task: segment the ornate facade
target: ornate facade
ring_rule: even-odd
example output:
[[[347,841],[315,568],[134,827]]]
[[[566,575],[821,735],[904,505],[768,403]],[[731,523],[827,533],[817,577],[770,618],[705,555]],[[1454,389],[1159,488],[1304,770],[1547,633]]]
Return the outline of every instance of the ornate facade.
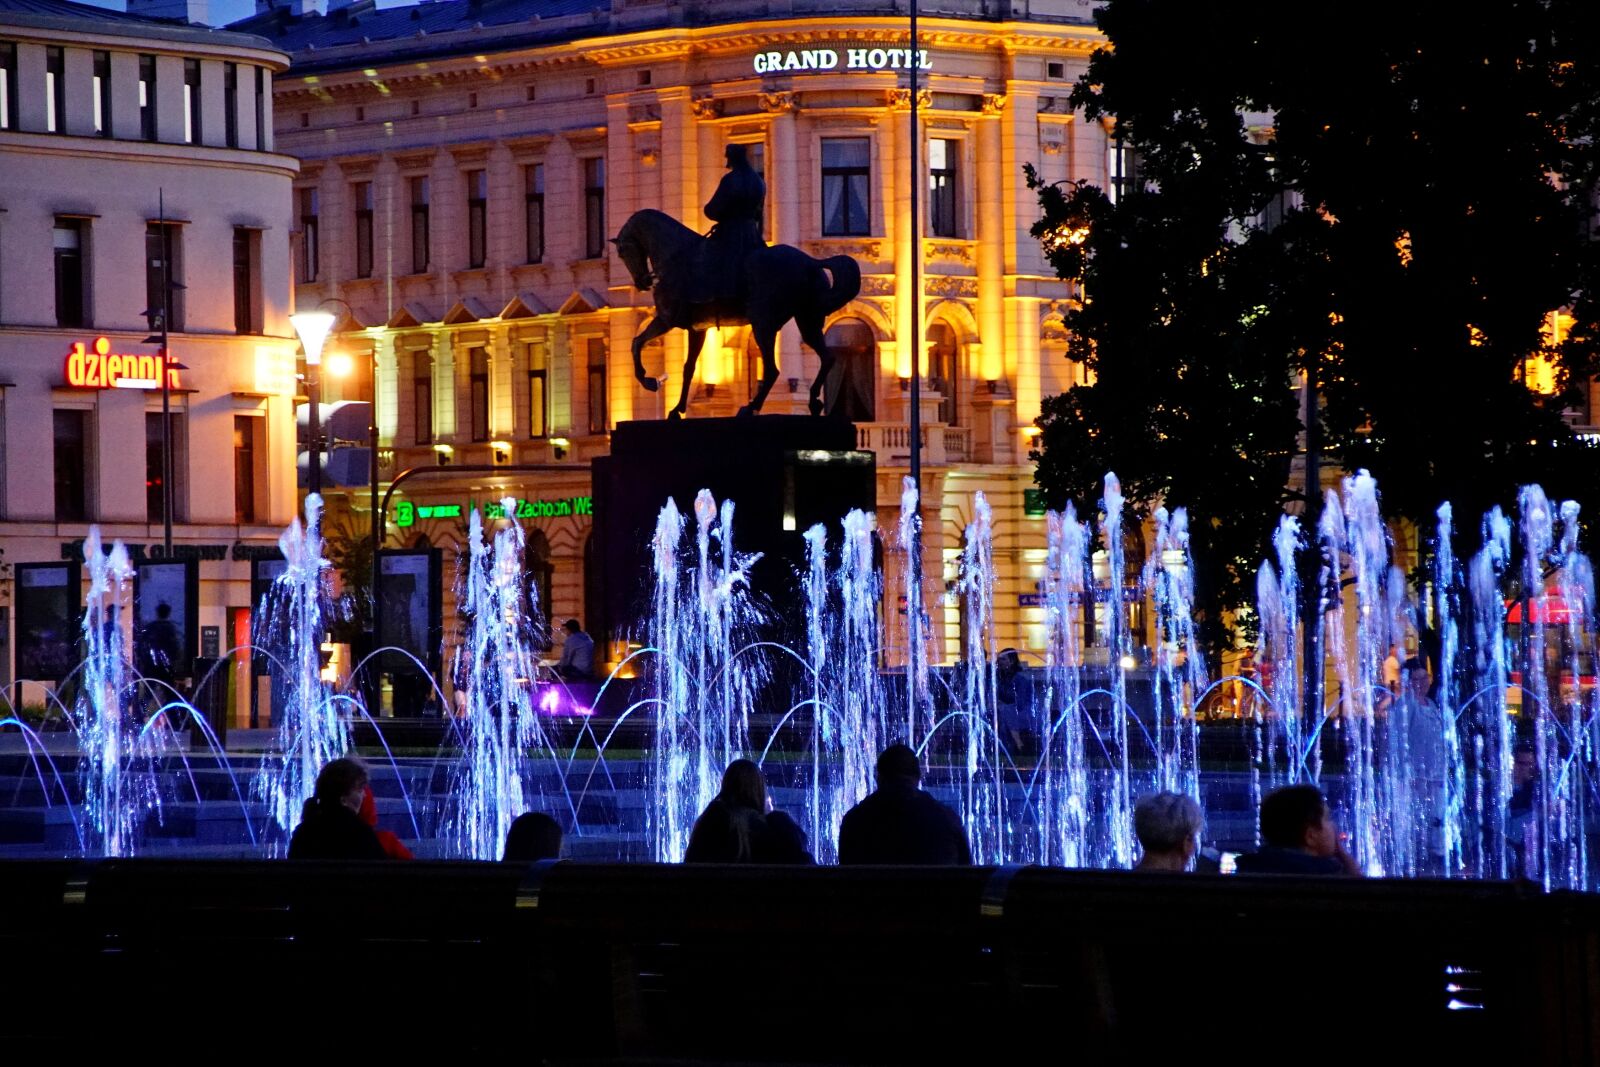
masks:
[[[879,525],[894,528],[907,457],[909,338],[920,319],[923,377],[925,573],[951,580],[976,491],[984,491],[996,512],[997,642],[1037,650],[1044,642],[1035,584],[1044,560],[1044,519],[1024,501],[1033,476],[1027,455],[1040,400],[1075,383],[1058,317],[1074,293],[1051,274],[1029,229],[1038,213],[1022,169],[1032,163],[1046,180],[1106,181],[1114,147],[1104,127],[1072,112],[1066,98],[1099,40],[1085,2],[1000,3],[954,0],[921,21],[918,176],[912,179],[906,20],[883,3],[656,3],[621,0],[594,12],[514,0],[448,0],[412,8],[344,7],[322,15],[269,9],[238,26],[270,37],[294,57],[290,72],[275,83],[278,144],[302,161],[295,194],[298,307],[342,300],[338,345],[355,357],[348,396],[367,397],[375,370],[382,481],[412,466],[567,463],[570,476],[451,475],[407,483],[413,526],[388,529],[388,545],[459,538],[454,504],[494,499],[565,500],[588,494],[588,461],[608,448],[608,431],[621,420],[659,418],[676,397],[685,337],[675,333],[645,350],[648,370],[669,379],[661,392],[644,391],[631,376],[630,341],[652,310],[606,242],[633,210],[655,206],[702,230],[728,141],[747,143],[769,186],[765,237],[822,256],[846,252],[862,262],[862,295],[829,321],[829,341],[844,358],[832,392],[877,460]],[[532,519],[534,546],[548,566],[551,617],[583,616],[583,560],[589,517],[557,515]],[[754,348],[742,328],[715,335],[702,356],[690,416],[731,415],[753,388]],[[801,413],[817,361],[790,325],[779,338],[780,378],[764,410]],[[935,611],[948,660],[959,655],[956,599]],[[922,232],[910,227],[912,180],[922,189]],[[915,258],[920,257],[921,293],[911,291]]]

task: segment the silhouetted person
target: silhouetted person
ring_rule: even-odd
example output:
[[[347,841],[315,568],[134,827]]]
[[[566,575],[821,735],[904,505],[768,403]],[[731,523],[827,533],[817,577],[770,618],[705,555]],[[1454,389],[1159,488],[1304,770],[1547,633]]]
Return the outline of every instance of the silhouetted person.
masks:
[[[810,863],[813,859],[806,850],[805,836],[796,823],[782,812],[771,810],[761,770],[752,761],[740,759],[730,763],[723,777],[721,790],[695,821],[684,857],[686,863]]]
[[[1161,792],[1140,797],[1134,808],[1134,827],[1143,853],[1133,869],[1143,871],[1164,871],[1181,872],[1189,870],[1198,849],[1198,839],[1203,820],[1199,806],[1190,796],[1169,792]]]
[[[365,787],[363,801],[359,813],[362,821],[372,828],[386,856],[392,859],[410,860],[415,857],[394,832],[379,828],[375,797],[369,782]]]
[[[1537,855],[1539,847],[1539,821],[1536,815],[1539,803],[1540,782],[1536,749],[1532,741],[1520,740],[1514,743],[1512,759],[1512,787],[1508,802],[1507,835],[1509,875],[1513,877],[1536,877],[1537,862],[1530,865],[1529,858]]]
[[[582,628],[578,620],[569,618],[563,625],[566,636],[561,657],[555,669],[557,676],[567,681],[592,679],[595,642]]]
[[[313,796],[304,804],[301,823],[293,833],[288,854],[290,859],[346,860],[388,858],[375,832],[360,815],[369,779],[365,766],[353,759],[341,758],[328,762],[318,775]]]
[[[1005,648],[996,657],[996,713],[1013,761],[1019,764],[1031,756],[1034,749],[1033,696],[1032,683],[1017,651],[1013,648]]]
[[[1320,790],[1311,785],[1297,785],[1276,789],[1263,800],[1260,811],[1261,832],[1267,845],[1257,852],[1239,856],[1237,863],[1237,872],[1245,874],[1342,875],[1360,876],[1362,872],[1355,861],[1343,848],[1336,821]]]
[[[172,609],[168,603],[160,602],[156,609],[156,619],[146,624],[141,635],[142,671],[146,677],[170,683],[175,679],[181,655],[181,639],[177,626],[171,619]]]
[[[846,813],[840,826],[839,861],[842,865],[948,865],[971,864],[971,856],[965,832],[955,812],[919,788],[921,769],[916,754],[903,743],[887,747],[877,759],[877,789]]]
[[[507,862],[531,862],[560,858],[563,842],[563,832],[556,820],[544,812],[527,812],[515,818],[508,832],[504,847],[503,860]]]

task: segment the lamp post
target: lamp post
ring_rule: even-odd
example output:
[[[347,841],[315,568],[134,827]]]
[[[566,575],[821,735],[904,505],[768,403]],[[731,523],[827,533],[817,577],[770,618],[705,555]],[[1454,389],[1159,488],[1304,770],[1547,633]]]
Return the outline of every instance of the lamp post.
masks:
[[[321,489],[321,445],[318,409],[319,377],[322,350],[326,339],[337,319],[333,314],[325,311],[298,312],[290,316],[291,323],[305,351],[307,370],[306,381],[308,394],[310,459],[308,475],[308,493],[319,494]]]

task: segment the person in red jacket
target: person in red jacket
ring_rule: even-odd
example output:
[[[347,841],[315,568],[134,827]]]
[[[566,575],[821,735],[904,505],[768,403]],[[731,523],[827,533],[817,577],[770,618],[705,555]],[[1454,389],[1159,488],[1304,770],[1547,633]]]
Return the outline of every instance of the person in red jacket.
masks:
[[[413,855],[393,832],[377,828],[378,818],[373,790],[367,784],[359,814],[363,821],[372,828],[388,858],[408,860],[413,859]]]

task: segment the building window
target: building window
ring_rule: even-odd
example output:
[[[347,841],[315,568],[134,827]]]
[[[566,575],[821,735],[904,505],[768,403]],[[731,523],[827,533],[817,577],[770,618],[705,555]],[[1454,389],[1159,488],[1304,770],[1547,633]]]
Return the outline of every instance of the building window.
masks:
[[[867,235],[870,231],[870,142],[868,138],[824,138],[821,143],[822,156],[822,231],[824,236]]]
[[[151,331],[159,332],[162,328],[162,310],[166,310],[166,330],[179,333],[184,329],[183,272],[181,227],[172,223],[148,222],[146,233],[146,299]]]
[[[111,61],[109,52],[97,51],[93,53],[93,70],[92,83],[94,126],[96,135],[109,138],[113,136],[111,101]]]
[[[315,188],[308,187],[297,190],[300,222],[300,282],[311,283],[317,281],[320,269],[319,216],[319,191]]]
[[[603,434],[608,430],[607,393],[607,353],[606,342],[603,338],[592,337],[587,340],[587,371],[589,422],[588,427],[590,434]]]
[[[62,47],[46,47],[46,132],[61,133],[65,132],[65,90],[64,51]]]
[[[941,395],[938,421],[950,425],[959,424],[958,397],[958,346],[954,330],[945,322],[932,325],[928,332],[928,364],[926,370],[926,377],[929,387]]]
[[[855,422],[870,422],[875,420],[875,390],[877,366],[874,337],[870,328],[859,319],[841,319],[828,329],[825,340],[836,361],[825,384],[827,406],[830,414]]]
[[[187,58],[184,62],[184,112],[185,116],[184,143],[197,144],[202,141],[202,101],[200,60]]]
[[[56,315],[57,325],[63,327],[83,327],[88,325],[86,290],[86,220],[57,217],[53,232]]]
[[[256,149],[263,152],[266,147],[266,129],[265,110],[266,96],[265,73],[261,67],[253,68],[255,85],[255,125]]]
[[[1124,195],[1137,191],[1139,187],[1139,161],[1135,150],[1125,144],[1119,136],[1107,143],[1107,166],[1108,186],[1105,192],[1112,203],[1120,202]]]
[[[469,407],[471,440],[476,441],[485,441],[489,439],[490,379],[487,350],[482,346],[469,349]]]
[[[486,215],[487,191],[486,170],[474,170],[466,173],[468,221],[468,268],[482,268],[486,261]]]
[[[0,42],[0,129],[16,129],[18,125],[18,94],[17,90],[18,68],[16,46],[13,42]]]
[[[141,138],[146,141],[157,141],[157,95],[156,58],[152,55],[139,55],[139,82],[138,95],[139,101]]]
[[[1047,78],[1054,80],[1064,80],[1066,76],[1065,66],[1064,62],[1047,62],[1046,66]]]
[[[87,412],[82,410],[58,410],[53,411],[55,487],[55,517],[58,522],[82,522],[88,519],[87,499],[88,469]]]
[[[236,524],[252,523],[256,521],[255,494],[255,457],[256,451],[255,432],[258,418],[236,415],[234,421],[235,495]]]
[[[233,238],[233,278],[235,331],[241,334],[259,333],[258,316],[259,303],[257,284],[259,273],[257,262],[259,251],[259,236],[256,230],[236,226]]]
[[[958,166],[961,142],[955,140],[934,138],[929,143],[929,184],[928,221],[931,234],[939,237],[958,238],[963,236],[959,211]]]
[[[527,102],[534,102],[536,99],[536,86],[532,84],[526,85],[525,94],[525,98]]]
[[[415,443],[419,445],[428,444],[433,441],[433,361],[430,351],[420,350],[413,354],[413,396],[415,427]]]
[[[585,254],[587,258],[597,258],[605,253],[605,170],[603,157],[592,157],[583,160],[585,208]]]
[[[355,206],[355,273],[358,278],[369,278],[373,271],[373,188],[371,182],[360,182],[353,185],[353,198]]]
[[[425,177],[410,178],[411,208],[411,234],[412,272],[420,274],[429,269],[429,179]]]
[[[146,415],[147,521],[153,524],[166,521],[165,504],[170,497],[172,507],[172,522],[182,521],[184,510],[179,499],[180,489],[183,483],[179,473],[184,452],[183,445],[184,420],[181,413],[175,412],[170,414],[169,432],[172,451],[170,465],[173,475],[169,493],[164,493],[164,477],[165,443],[162,424],[163,416],[156,411]]]
[[[545,249],[544,230],[544,164],[525,166],[525,217],[527,263],[542,263]]]
[[[529,343],[527,347],[529,370],[529,415],[530,437],[541,438],[549,435],[549,406],[548,371],[545,362],[544,347],[542,343]]]
[[[237,117],[238,95],[238,78],[237,63],[224,63],[224,103],[225,143],[228,148],[238,148],[238,122]]]

